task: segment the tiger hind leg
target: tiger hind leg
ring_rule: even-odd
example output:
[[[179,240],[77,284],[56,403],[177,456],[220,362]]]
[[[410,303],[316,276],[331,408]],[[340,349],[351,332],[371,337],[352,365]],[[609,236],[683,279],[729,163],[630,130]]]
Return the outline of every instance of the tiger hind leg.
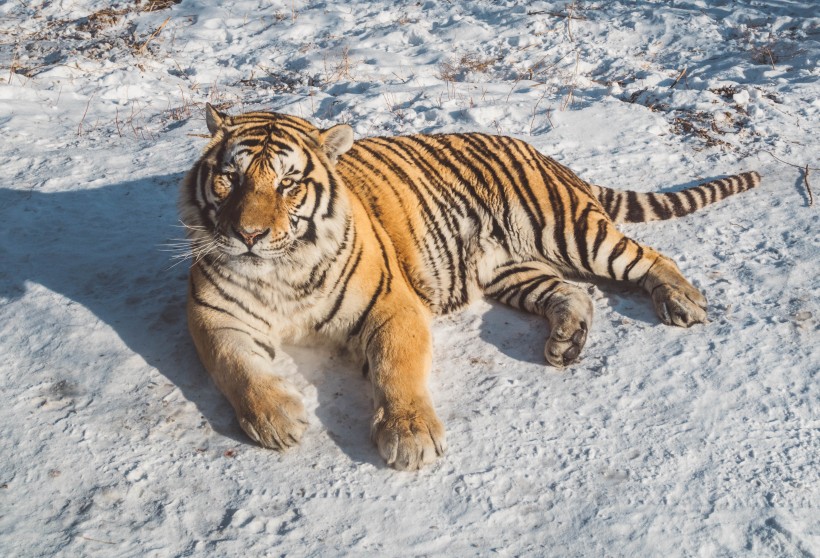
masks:
[[[648,271],[638,283],[642,287],[649,292],[658,315],[664,324],[686,327],[705,322],[707,318],[707,300],[703,294],[686,280],[672,260],[658,253],[657,258]]]
[[[587,212],[586,221],[576,224],[575,233],[574,251],[567,250],[569,258],[563,258],[565,263],[577,270],[579,274],[632,283],[644,288],[651,296],[657,314],[664,324],[686,327],[705,322],[707,317],[707,299],[686,279],[672,260],[649,247],[641,244],[622,234],[605,215],[597,212]]]
[[[550,333],[545,345],[544,352],[545,358],[551,365],[562,367],[570,364],[577,359],[586,341],[593,314],[592,301],[584,289],[564,281],[559,272],[548,264],[538,261],[527,261],[523,262],[508,262],[493,269],[489,276],[482,281],[482,287],[486,295],[508,305],[545,317],[549,323]]]

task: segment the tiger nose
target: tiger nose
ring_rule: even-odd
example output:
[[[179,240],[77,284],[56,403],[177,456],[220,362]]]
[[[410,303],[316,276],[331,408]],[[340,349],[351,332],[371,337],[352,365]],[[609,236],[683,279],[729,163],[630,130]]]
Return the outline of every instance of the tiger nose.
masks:
[[[257,241],[270,232],[270,228],[265,229],[257,228],[247,228],[243,227],[239,228],[233,227],[234,233],[247,245],[249,249],[253,247]]]

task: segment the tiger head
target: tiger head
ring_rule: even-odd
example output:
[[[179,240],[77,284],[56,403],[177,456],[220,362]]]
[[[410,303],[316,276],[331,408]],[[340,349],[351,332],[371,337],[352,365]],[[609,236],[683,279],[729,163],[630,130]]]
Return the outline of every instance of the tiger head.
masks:
[[[285,256],[294,256],[300,248],[320,245],[328,236],[336,237],[344,220],[340,178],[335,174],[336,159],[353,145],[353,132],[349,126],[341,124],[322,131],[300,118],[275,113],[253,112],[231,117],[208,104],[206,118],[211,140],[203,155],[185,179],[180,200],[181,215],[192,243],[194,257],[209,257],[229,265],[269,266]]]

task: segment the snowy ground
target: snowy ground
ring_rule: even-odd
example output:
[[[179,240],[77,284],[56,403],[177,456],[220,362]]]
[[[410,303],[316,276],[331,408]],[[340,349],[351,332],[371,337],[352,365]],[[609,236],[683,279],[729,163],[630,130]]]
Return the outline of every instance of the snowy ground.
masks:
[[[820,294],[817,204],[810,206],[801,171],[782,162],[820,167],[820,21],[814,0],[498,2],[487,1],[153,0],[114,3],[97,0],[0,1],[0,292],[0,556],[528,555],[577,556],[820,556]],[[322,125],[348,121],[360,135],[479,130],[521,136],[595,183],[647,191],[681,186],[736,171],[756,169],[765,177],[761,188],[679,221],[628,227],[628,233],[670,255],[709,299],[711,323],[685,331],[660,325],[645,294],[606,284],[592,286],[596,316],[582,361],[563,373],[543,366],[541,352],[547,329],[541,320],[487,302],[435,323],[434,400],[448,428],[449,453],[418,475],[387,470],[367,437],[370,408],[366,381],[344,355],[295,349],[293,377],[304,395],[312,421],[301,448],[282,455],[255,447],[242,435],[231,409],[202,371],[187,335],[183,311],[187,270],[160,248],[183,233],[175,227],[177,183],[204,145],[206,100],[234,112],[263,108],[298,114]],[[820,169],[808,175],[820,196]]]

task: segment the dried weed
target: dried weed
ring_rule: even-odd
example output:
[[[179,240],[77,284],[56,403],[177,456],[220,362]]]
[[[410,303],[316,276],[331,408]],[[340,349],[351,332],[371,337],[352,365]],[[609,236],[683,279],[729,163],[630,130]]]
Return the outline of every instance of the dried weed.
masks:
[[[450,60],[443,62],[439,65],[439,78],[448,82],[463,81],[467,73],[486,73],[498,60],[498,58],[486,57],[475,54],[465,54],[456,59]]]

